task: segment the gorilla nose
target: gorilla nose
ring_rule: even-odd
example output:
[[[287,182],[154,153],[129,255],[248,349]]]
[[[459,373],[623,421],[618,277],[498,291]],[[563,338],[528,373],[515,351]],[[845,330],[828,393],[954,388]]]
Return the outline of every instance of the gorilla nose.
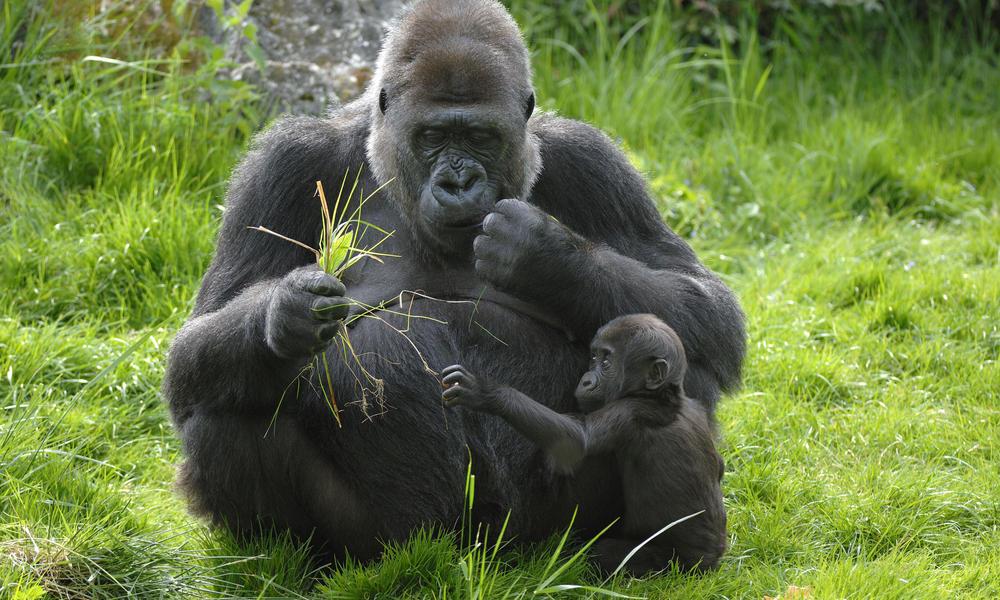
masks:
[[[448,209],[461,209],[465,211],[473,209],[477,212],[481,210],[480,204],[487,188],[486,171],[475,161],[465,159],[461,157],[449,157],[446,162],[440,164],[433,176],[432,192],[434,197],[441,206]]]
[[[462,169],[460,165],[457,169],[453,165],[453,169],[445,170],[437,184],[443,191],[452,196],[460,196],[465,192],[469,192],[481,178],[479,174],[470,169]]]
[[[584,390],[592,390],[596,383],[596,379],[589,375],[584,375],[581,379],[579,386]]]

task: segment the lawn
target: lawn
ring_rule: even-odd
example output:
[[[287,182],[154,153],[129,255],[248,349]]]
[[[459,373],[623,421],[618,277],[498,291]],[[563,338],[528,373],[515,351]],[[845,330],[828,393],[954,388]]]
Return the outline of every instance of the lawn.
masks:
[[[748,20],[736,20],[732,45],[680,36],[667,10],[653,10],[632,28],[592,18],[573,26],[554,9],[513,2],[534,54],[539,106],[596,124],[619,140],[646,175],[664,217],[737,292],[747,313],[750,339],[743,390],[723,400],[719,414],[731,548],[718,571],[699,576],[670,573],[643,580],[600,581],[556,539],[539,548],[471,546],[451,535],[423,531],[375,565],[316,568],[302,548],[279,536],[247,548],[189,516],[171,484],[180,449],[159,394],[167,346],[186,316],[211,253],[228,173],[267,119],[251,87],[213,78],[221,60],[212,45],[89,2],[61,2],[33,13],[31,0],[0,1],[0,596],[20,599],[149,597],[522,598],[557,584],[583,584],[649,598],[795,598],[794,585],[810,598],[1000,598],[1000,32],[969,13],[945,20],[900,11],[791,14],[765,38],[757,38]],[[591,592],[569,590],[540,596],[585,597]]]

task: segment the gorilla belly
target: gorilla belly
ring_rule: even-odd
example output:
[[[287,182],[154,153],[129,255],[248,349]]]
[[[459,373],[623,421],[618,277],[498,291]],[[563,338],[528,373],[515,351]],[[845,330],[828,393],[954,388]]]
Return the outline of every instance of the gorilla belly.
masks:
[[[550,533],[554,518],[569,518],[573,503],[569,480],[554,475],[541,451],[499,418],[459,408],[445,408],[441,400],[441,385],[435,373],[455,363],[467,364],[499,383],[516,387],[563,412],[572,410],[575,384],[586,363],[586,347],[570,340],[562,332],[533,318],[492,302],[421,300],[363,317],[348,330],[352,351],[345,356],[336,344],[326,353],[329,369],[315,368],[298,414],[299,422],[330,459],[331,474],[344,482],[359,496],[356,503],[369,508],[372,528],[385,538],[403,537],[416,525],[432,523],[448,527],[460,522],[466,469],[470,459],[476,478],[476,513],[480,520],[499,523],[511,511],[511,531],[527,539]],[[323,387],[331,387],[341,411],[342,426],[336,426]],[[379,381],[377,387],[364,372]]]

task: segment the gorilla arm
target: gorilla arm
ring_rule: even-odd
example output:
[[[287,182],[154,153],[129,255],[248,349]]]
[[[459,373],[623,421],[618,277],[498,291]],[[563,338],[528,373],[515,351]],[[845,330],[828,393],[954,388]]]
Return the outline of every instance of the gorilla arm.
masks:
[[[581,123],[544,115],[534,127],[542,143],[543,170],[532,191],[531,204],[516,200],[502,200],[484,223],[484,234],[474,242],[477,273],[493,284],[558,316],[582,339],[589,339],[600,325],[623,313],[654,313],[676,330],[683,341],[691,366],[687,381],[691,394],[712,406],[722,390],[730,390],[738,385],[745,344],[744,317],[732,292],[699,261],[689,246],[662,223],[640,176],[605,135]]]
[[[573,474],[586,456],[613,452],[634,427],[628,409],[624,403],[614,403],[586,416],[571,415],[558,413],[509,386],[495,386],[478,378],[459,365],[446,367],[442,372],[442,381],[446,388],[442,395],[447,406],[461,406],[499,416],[520,433],[546,452],[553,465],[560,473]]]
[[[501,387],[495,390],[495,402],[489,411],[501,417],[515,429],[545,451],[555,468],[562,473],[572,473],[578,468],[588,451],[588,433],[584,422],[575,416],[558,413],[513,388]]]
[[[314,182],[338,167],[329,163],[329,156],[337,156],[336,135],[321,121],[313,119],[287,119],[279,122],[255,140],[253,148],[232,177],[215,256],[202,282],[194,312],[171,345],[163,389],[176,422],[181,425],[197,408],[214,412],[255,412],[271,410],[318,343],[334,334],[344,288],[338,281],[317,271],[309,253],[282,240],[246,228],[262,224],[289,237],[314,246],[320,222],[315,202],[311,202]],[[326,307],[324,311],[309,310]]]

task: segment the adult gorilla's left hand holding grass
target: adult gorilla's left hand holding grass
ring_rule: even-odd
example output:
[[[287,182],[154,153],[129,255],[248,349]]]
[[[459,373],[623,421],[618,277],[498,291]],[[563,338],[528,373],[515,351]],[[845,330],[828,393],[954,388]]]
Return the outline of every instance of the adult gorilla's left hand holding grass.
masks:
[[[326,273],[315,264],[309,264],[293,270],[279,280],[267,305],[264,326],[265,340],[269,349],[280,358],[291,360],[304,359],[323,351],[329,343],[343,326],[343,319],[347,317],[350,301],[345,298],[346,288],[336,276]]]

